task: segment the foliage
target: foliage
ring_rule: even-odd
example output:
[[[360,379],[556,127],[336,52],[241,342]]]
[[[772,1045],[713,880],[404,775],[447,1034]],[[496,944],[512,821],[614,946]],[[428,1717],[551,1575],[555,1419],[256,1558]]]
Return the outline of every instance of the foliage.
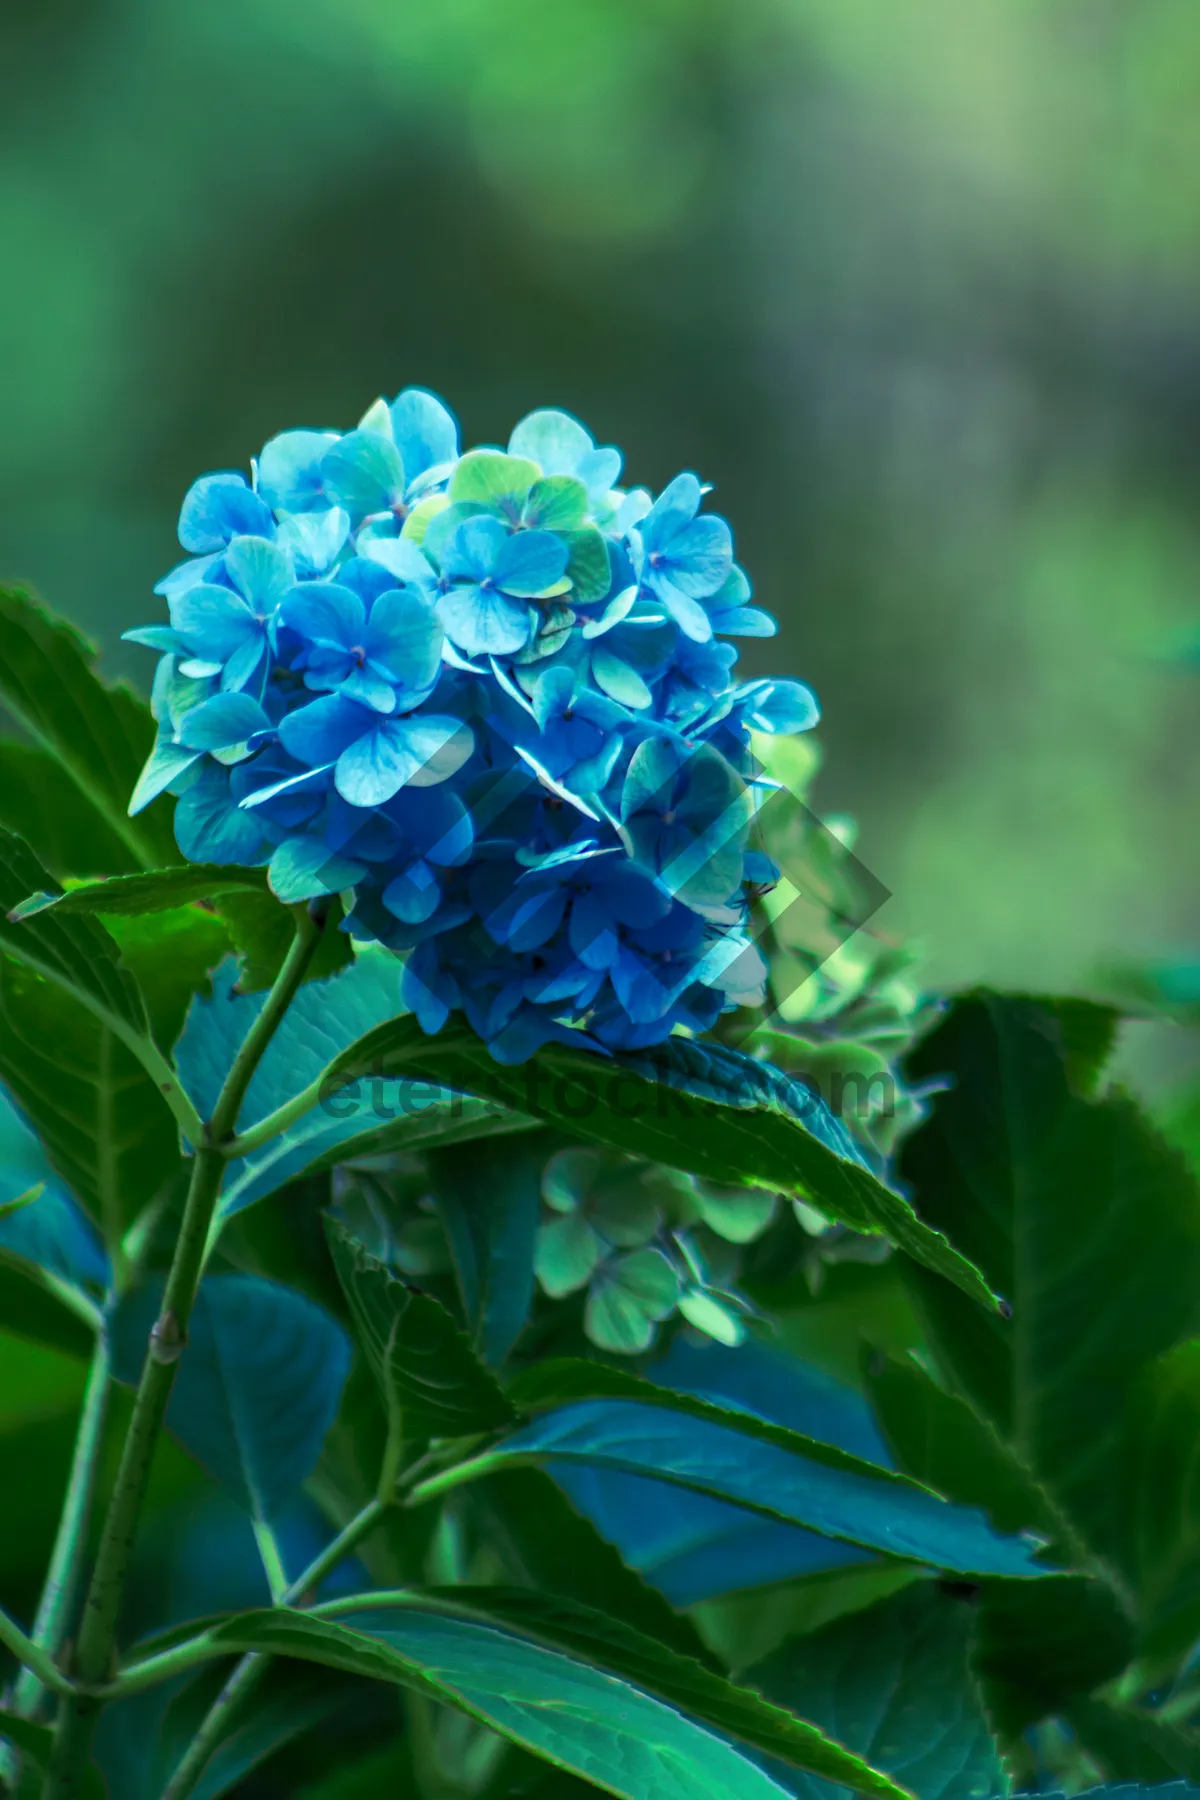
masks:
[[[517,1063],[494,1056],[471,1016],[420,1020],[390,945],[358,933],[361,899],[285,885],[255,857],[173,867],[155,837],[117,824],[113,785],[153,733],[141,703],[103,687],[79,641],[12,593],[3,601],[25,710],[74,826],[0,839],[0,1069],[8,1091],[0,1211],[0,1457],[0,1646],[0,1780],[25,1799],[106,1792],[135,1800],[413,1790],[432,1800],[604,1791],[631,1799],[858,1795],[982,1800],[1029,1788],[1122,1792],[1199,1782],[1200,1543],[1192,1465],[1200,1415],[1200,1192],[1186,1161],[1106,1079],[1115,1018],[1088,1002],[982,993],[960,996],[931,1020],[875,943],[789,988],[789,957],[819,954],[777,910],[762,938],[777,1016],[754,1031],[611,1043],[562,1020]],[[324,514],[267,506],[239,477],[207,478],[184,504],[183,540],[215,570],[228,517],[316,554],[407,462],[376,420],[354,435],[265,453],[258,482],[337,482]],[[584,532],[559,560],[580,591],[598,583],[570,474],[526,472],[549,415],[536,415],[508,456],[475,452],[452,473],[470,521],[521,515],[445,625],[448,636],[521,535]],[[849,1069],[895,1077],[904,1116],[847,1127],[817,1092],[837,1045]],[[270,633],[241,614],[222,669],[278,668]],[[169,649],[214,689],[192,711],[248,698],[189,642]],[[450,649],[451,674],[506,694],[495,661],[471,670],[468,644]],[[711,927],[742,932],[759,893]],[[810,833],[832,883],[853,873]],[[325,683],[360,666],[308,659]],[[352,856],[339,890],[371,881]]]

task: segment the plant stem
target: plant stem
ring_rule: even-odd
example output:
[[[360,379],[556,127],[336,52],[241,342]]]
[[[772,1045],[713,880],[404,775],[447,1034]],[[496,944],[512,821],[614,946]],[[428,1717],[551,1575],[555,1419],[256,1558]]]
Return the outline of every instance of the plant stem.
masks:
[[[228,1731],[232,1715],[265,1675],[273,1658],[264,1653],[250,1652],[240,1659],[200,1726],[163,1793],[160,1800],[188,1800],[210,1759]],[[319,1585],[326,1575],[370,1533],[384,1516],[388,1508],[377,1499],[370,1501],[282,1595],[278,1605],[302,1604],[304,1596]]]
[[[32,1635],[35,1643],[52,1658],[57,1658],[65,1638],[79,1582],[98,1473],[110,1391],[111,1355],[105,1330],[98,1333],[82,1404],[66,1497]],[[33,1718],[44,1690],[39,1676],[27,1666],[20,1674],[13,1688],[13,1708],[19,1717]]]
[[[309,1112],[320,1100],[326,1077],[322,1074],[289,1100],[249,1128],[232,1139],[227,1146],[227,1153],[232,1160],[247,1155],[268,1143]]]
[[[408,1492],[403,1501],[406,1507],[419,1506],[459,1486],[484,1477],[497,1469],[516,1466],[520,1459],[514,1455],[490,1451],[453,1466],[417,1484]]]
[[[5,1613],[0,1610],[0,1641],[18,1660],[24,1667],[33,1670],[41,1684],[65,1696],[74,1693],[71,1685],[58,1669],[52,1658]]]
[[[296,936],[268,998],[239,1049],[197,1147],[184,1214],[157,1321],[153,1327],[80,1624],[75,1667],[83,1686],[94,1687],[107,1677],[113,1658],[119,1607],[145,1493],[203,1267],[210,1226],[218,1200],[225,1167],[224,1140],[231,1135],[254,1072],[298,988],[319,941],[320,925],[303,909],[296,908]],[[100,1702],[93,1693],[75,1693],[61,1704],[44,1800],[68,1800],[76,1794]]]
[[[183,1800],[192,1794],[209,1761],[228,1730],[231,1717],[264,1677],[272,1659],[264,1654],[250,1653],[239,1660],[201,1724],[161,1795],[161,1800]]]
[[[296,936],[268,997],[237,1052],[208,1126],[208,1141],[223,1154],[227,1153],[248,1088],[261,1059],[297,991],[320,940],[324,917],[314,918],[304,906],[293,908],[296,923]]]

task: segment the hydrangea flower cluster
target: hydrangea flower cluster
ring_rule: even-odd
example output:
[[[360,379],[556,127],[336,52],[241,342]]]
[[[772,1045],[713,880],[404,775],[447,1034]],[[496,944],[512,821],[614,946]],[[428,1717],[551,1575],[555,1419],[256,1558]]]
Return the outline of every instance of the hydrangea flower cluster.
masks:
[[[377,400],[354,431],[295,430],[270,440],[251,472],[202,476],[184,498],[178,533],[189,558],[158,584],[171,620],[127,635],[162,652],[153,689],[159,735],[130,810],[166,791],[176,794],[175,835],[188,860],[267,866],[272,890],[287,903],[340,893],[348,908],[341,928],[406,955],[402,997],[430,1033],[459,1008],[500,1061],[519,1062],[555,1036],[614,1050],[658,1043],[677,1028],[706,1031],[724,1009],[760,1000],[766,972],[748,931],[750,897],[777,874],[750,836],[763,778],[749,750],[750,732],[802,732],[818,718],[812,691],[797,681],[735,679],[736,635],[771,636],[775,621],[754,605],[725,520],[701,510],[706,487],[682,473],[658,496],[617,486],[622,458],[562,411],[538,410],[518,424],[505,448],[460,449],[456,420],[432,393],[408,388],[391,405]]]

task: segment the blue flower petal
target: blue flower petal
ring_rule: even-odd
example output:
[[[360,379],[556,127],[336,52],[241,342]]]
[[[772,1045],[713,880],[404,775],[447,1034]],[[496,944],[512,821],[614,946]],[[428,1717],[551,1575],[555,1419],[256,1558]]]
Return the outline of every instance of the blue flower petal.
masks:
[[[271,721],[259,703],[245,693],[222,693],[202,702],[188,712],[181,722],[177,735],[178,741],[185,747],[195,750],[218,750],[244,744],[259,734],[272,731]]]
[[[278,529],[276,540],[282,550],[290,556],[297,575],[305,577],[324,576],[335,562],[346,540],[350,527],[349,515],[342,507],[333,507],[326,510],[298,513],[283,518]]]
[[[233,472],[208,475],[196,481],[185,497],[181,510],[178,529],[179,541],[185,549],[198,553],[219,551],[235,536],[246,533],[273,536],[275,524],[269,508],[248,486],[243,476]]]
[[[715,594],[724,584],[732,566],[732,537],[726,520],[713,515],[706,515],[696,519],[672,536],[665,552],[670,581],[674,587],[693,598]]]
[[[160,732],[154,748],[142,770],[128,805],[129,816],[134,816],[175,783],[198,759],[201,753],[188,750],[177,744],[171,732]]]
[[[292,513],[304,513],[327,506],[321,472],[323,460],[331,446],[339,440],[336,432],[301,429],[285,432],[272,439],[263,449],[258,464],[258,485],[260,494],[273,509]]]
[[[252,685],[263,664],[267,651],[266,632],[260,632],[247,637],[229,658],[220,674],[221,689],[228,692],[237,692]],[[185,674],[206,675],[217,672],[211,664],[193,662],[181,665],[181,672]]]
[[[453,588],[438,600],[438,614],[447,636],[469,656],[510,654],[525,648],[536,628],[536,616],[529,606],[517,600],[511,600],[495,589],[472,584]]]
[[[401,536],[391,538],[379,537],[359,540],[360,555],[371,562],[379,565],[393,577],[399,586],[411,582],[423,587],[434,582],[434,572],[419,546],[410,539]]]
[[[497,586],[514,595],[528,597],[539,594],[559,580],[565,571],[569,556],[569,546],[550,531],[534,530],[510,535],[501,547],[495,561],[493,575]]]
[[[505,526],[491,514],[479,513],[458,521],[441,550],[440,560],[443,571],[451,580],[465,580],[474,583],[493,576],[497,562],[510,536]]]
[[[222,664],[250,637],[257,637],[259,629],[253,612],[240,595],[225,587],[201,583],[172,598],[170,608],[172,625],[190,649]]]
[[[424,780],[431,782],[447,779],[471,752],[471,734],[458,720],[438,717],[384,718],[376,715],[372,727],[344,750],[338,759],[335,778],[338,792],[353,805],[364,807],[381,806],[409,782]],[[445,760],[439,768],[439,756]]]
[[[407,482],[410,486],[433,467],[455,461],[459,453],[458,428],[453,415],[434,394],[414,386],[403,391],[392,404],[390,411],[393,435],[402,459]]]
[[[592,652],[591,665],[592,675],[598,686],[614,701],[635,711],[643,710],[653,705],[653,693],[645,681],[628,663],[606,648],[599,647]]]
[[[224,558],[225,573],[258,615],[270,615],[293,585],[294,576],[290,557],[273,543],[260,536],[239,536],[230,543]]]
[[[261,861],[267,847],[260,822],[252,815],[242,811],[232,799],[227,772],[217,764],[208,762],[177,804],[174,820],[175,837],[183,855],[188,861],[201,862],[255,864]]]
[[[805,684],[789,680],[765,680],[748,685],[738,697],[743,716],[752,728],[770,734],[792,734],[808,730],[818,722],[820,715],[819,705],[811,689]]]
[[[285,839],[272,854],[268,869],[268,879],[272,892],[284,904],[296,904],[350,888],[367,873],[364,865],[332,852],[320,838],[299,836]]]
[[[366,608],[362,599],[349,588],[338,583],[310,581],[294,585],[281,604],[281,621],[309,643],[324,648],[334,648],[346,651],[362,643],[366,624]]]
[[[683,472],[672,481],[642,518],[639,527],[644,548],[647,554],[663,550],[677,532],[693,520],[701,502],[703,491],[700,483],[694,474]]]
[[[376,432],[360,429],[346,435],[328,450],[321,465],[322,480],[326,493],[356,520],[372,513],[388,511],[402,503],[405,486],[405,473],[401,455],[393,442]]]
[[[529,459],[538,464],[546,475],[574,475],[582,459],[593,451],[593,440],[583,426],[569,414],[556,409],[540,409],[526,416],[514,429],[509,439],[508,450],[510,455]]]
[[[695,642],[706,643],[713,635],[712,623],[708,614],[698,601],[674,586],[671,580],[660,578],[655,583],[655,589],[670,616],[685,634]]]
[[[621,820],[626,821],[642,811],[666,811],[671,807],[683,759],[675,747],[662,737],[651,737],[643,741],[633,753],[626,773],[621,800]]]
[[[181,593],[200,582],[205,580],[208,574],[221,559],[219,551],[207,555],[193,557],[179,564],[156,584],[153,591],[157,594],[168,598],[177,593]]]
[[[714,611],[710,615],[714,631],[723,635],[768,638],[777,635],[778,625],[773,616],[764,610],[753,607],[735,607],[719,611]]]
[[[441,891],[436,877],[425,861],[418,859],[393,879],[383,891],[382,904],[404,923],[421,924],[432,916],[440,903]]]
[[[389,715],[397,711],[397,698],[395,686],[384,676],[375,672],[369,667],[360,668],[351,666],[349,672],[336,684],[338,691],[345,697],[382,715]]]
[[[377,715],[335,694],[312,702],[287,715],[280,721],[279,736],[284,748],[296,761],[313,769],[325,767],[337,761],[348,747],[374,728]]]
[[[391,589],[375,601],[368,620],[363,641],[372,663],[409,694],[423,693],[433,686],[440,670],[443,633],[436,609],[417,592]]]
[[[181,652],[187,650],[180,636],[173,628],[166,626],[149,626],[122,632],[122,640],[131,642],[167,653]]]
[[[471,757],[475,744],[474,736],[469,726],[454,717],[419,713],[405,720],[409,745],[417,763],[410,784],[418,788],[434,787],[451,778]]]

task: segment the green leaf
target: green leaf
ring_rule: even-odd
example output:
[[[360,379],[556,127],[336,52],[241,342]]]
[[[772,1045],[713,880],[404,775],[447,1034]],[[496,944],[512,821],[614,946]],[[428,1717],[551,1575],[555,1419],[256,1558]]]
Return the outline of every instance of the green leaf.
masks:
[[[831,1468],[893,1483],[897,1488],[935,1498],[931,1484],[892,1471],[855,1454],[775,1422],[754,1411],[715,1401],[680,1389],[664,1387],[637,1373],[580,1358],[564,1358],[544,1361],[524,1370],[506,1385],[509,1398],[521,1412],[541,1413],[573,1402],[593,1400],[632,1401],[677,1412],[740,1433],[788,1453],[824,1463]]]
[[[746,1672],[746,1680],[778,1703],[803,1710],[805,1716],[927,1800],[975,1800],[981,1795],[1005,1793],[1007,1782],[966,1663],[970,1608],[921,1582],[867,1610],[837,1621],[809,1636],[793,1639]],[[803,1800],[832,1800],[834,1791],[826,1784],[807,1779],[788,1783]]]
[[[110,916],[104,923],[120,950],[122,966],[133,974],[141,992],[156,1044],[174,1047],[180,1033],[194,996],[211,994],[213,972],[230,952],[230,942],[220,918],[198,906],[190,906],[171,911],[140,916]]]
[[[972,1645],[972,1661],[995,1726],[1005,1737],[1014,1738],[1042,1718],[1064,1712],[1072,1701],[1120,1675],[1134,1655],[1133,1627],[1107,1583],[1087,1577],[1067,1575],[1036,1583],[985,1583],[978,1606]]]
[[[284,1609],[248,1614],[217,1629],[213,1640],[232,1649],[263,1651],[321,1662],[365,1677],[399,1683],[459,1708],[536,1754],[629,1800],[778,1800],[779,1788],[769,1777],[722,1740],[631,1684],[509,1631],[423,1607],[362,1612],[341,1623]]]
[[[796,1716],[690,1657],[682,1655],[595,1609],[521,1589],[492,1587],[432,1590],[426,1598],[449,1616],[513,1631],[550,1649],[608,1671],[744,1744],[829,1780],[840,1781],[859,1792],[895,1798],[896,1785],[880,1777],[860,1757],[848,1755],[838,1744]]]
[[[136,866],[151,867],[171,862],[176,855],[169,800],[161,799],[132,821],[126,808],[143,765],[157,732],[148,708],[125,685],[106,686],[94,672],[95,650],[81,634],[28,595],[16,589],[0,588],[0,700],[53,757],[110,830],[125,844]]]
[[[336,1142],[305,1164],[303,1173],[317,1173],[350,1162],[420,1150],[434,1151],[540,1131],[541,1121],[527,1119],[489,1101],[413,1082],[399,1092],[394,1117],[383,1117],[379,1122]],[[289,1130],[293,1143],[317,1127],[311,1113]]]
[[[229,888],[216,895],[214,905],[242,962],[238,985],[240,992],[252,993],[271,987],[294,940],[294,922],[291,912],[267,891]],[[321,940],[305,978],[306,982],[327,979],[352,963],[355,955],[349,935],[337,928],[340,920],[340,901],[333,902]]]
[[[279,1284],[253,1276],[218,1273],[201,1283],[167,1413],[167,1425],[178,1440],[259,1521],[270,1521],[312,1471],[336,1415],[350,1363],[350,1344],[340,1325],[307,1298]],[[112,1322],[114,1372],[119,1380],[135,1385],[141,1373],[149,1332],[158,1314],[162,1284],[159,1280],[124,1298]]]
[[[11,833],[0,828],[0,952],[71,993],[98,1018],[126,1035],[145,1035],[147,1015],[135,982],[121,967],[118,946],[97,920],[85,917],[39,916],[24,924],[14,924],[7,915],[32,892],[51,887],[51,880],[26,845]]]
[[[1140,1654],[1150,1658],[1175,1658],[1189,1648],[1200,1632],[1200,1440],[1200,1342],[1194,1340],[1179,1345],[1140,1372],[1129,1393],[1120,1457],[1126,1506],[1118,1552],[1119,1564],[1138,1598]]]
[[[39,1176],[32,1200],[22,1193],[20,1206],[7,1205],[0,1217],[0,1256],[27,1262],[72,1288],[79,1295],[103,1293],[110,1281],[110,1261],[94,1227],[73,1198],[52,1175],[43,1147],[0,1093],[0,1164],[7,1163],[3,1176],[4,1186],[23,1188],[30,1172]],[[95,1309],[91,1302],[81,1310],[94,1321]]]
[[[885,1436],[901,1468],[922,1483],[956,1501],[982,1508],[1000,1532],[1029,1530],[1052,1540],[1058,1525],[1045,1495],[988,1423],[977,1416],[965,1401],[943,1390],[913,1358],[903,1362],[882,1356],[869,1357],[864,1374],[866,1388]]]
[[[469,1341],[440,1303],[397,1279],[333,1218],[326,1222],[331,1253],[353,1317],[356,1335],[379,1386],[388,1417],[407,1438],[456,1437],[487,1430],[510,1422],[515,1415],[499,1386],[476,1357]]]
[[[594,601],[605,597],[608,593],[612,579],[607,547],[603,534],[597,528],[588,526],[580,530],[564,530],[559,533],[568,543],[570,552],[566,573],[572,584],[572,598],[582,602]]]
[[[1070,1704],[1065,1714],[1081,1745],[1109,1782],[1170,1783],[1173,1777],[1185,1777],[1189,1782],[1200,1783],[1200,1740],[1150,1715],[1096,1699],[1081,1699]],[[1173,1787],[1155,1787],[1155,1795],[1174,1797],[1185,1790]]]
[[[0,824],[27,842],[41,863],[60,881],[70,877],[90,877],[129,872],[139,864],[124,839],[114,831],[50,753],[34,746],[0,742]]]
[[[513,1458],[544,1464],[570,1463],[652,1477],[839,1540],[959,1572],[1034,1578],[1046,1573],[1033,1559],[1030,1540],[998,1537],[976,1511],[956,1507],[908,1480],[828,1445],[770,1425],[748,1413],[717,1409],[719,1420],[698,1410],[704,1402],[677,1407],[675,1393],[650,1406],[638,1400],[579,1401],[541,1415],[476,1461],[481,1475]],[[415,1488],[414,1500],[453,1484],[457,1470]]]
[[[386,1021],[339,1055],[326,1072],[324,1091],[370,1071],[421,1076],[498,1101],[524,1114],[544,1119],[575,1137],[605,1143],[730,1186],[752,1185],[808,1198],[828,1216],[863,1232],[880,1233],[990,1308],[995,1302],[978,1272],[940,1235],[918,1219],[911,1206],[864,1168],[843,1129],[816,1097],[769,1066],[721,1047],[674,1038],[652,1050],[609,1057],[555,1043],[518,1068],[498,1064],[464,1021],[452,1020],[434,1038],[425,1035],[411,1016]]]
[[[305,1172],[331,1148],[348,1144],[363,1128],[377,1125],[378,1113],[367,1114],[349,1097],[318,1098],[309,1088],[338,1049],[394,1011],[399,1002],[399,966],[390,953],[374,947],[336,977],[302,986],[265,1052],[252,1081],[236,1125],[244,1134],[281,1109],[299,1101],[299,1108],[255,1149],[229,1162],[219,1208],[224,1219]],[[176,1050],[180,1070],[201,1111],[210,1116],[231,1062],[265,1003],[261,995],[240,993],[235,985],[236,967],[231,958],[214,972],[211,996],[195,1000]]]
[[[120,1036],[79,1003],[75,995],[5,958],[0,960],[0,1075],[34,1126],[54,1167],[101,1228],[111,1253],[115,1252],[125,1229],[174,1176],[179,1166],[179,1129],[158,1088]]]
[[[238,1708],[228,1722],[230,1728],[208,1763],[191,1800],[217,1800],[239,1786],[245,1776],[286,1744],[312,1730],[330,1730],[330,1720],[354,1701],[356,1685],[349,1680],[333,1680],[313,1665],[275,1663],[249,1703]],[[203,1673],[172,1700],[156,1738],[152,1794],[159,1795],[225,1683],[227,1668]]]
[[[912,1061],[916,1077],[948,1076],[951,1086],[936,1101],[931,1119],[906,1143],[900,1169],[924,1218],[949,1233],[1013,1306],[1011,1323],[966,1305],[952,1289],[909,1264],[909,1283],[938,1361],[953,1385],[986,1417],[1094,1548],[1109,1557],[1120,1553],[1129,1477],[1122,1441],[1126,1397],[1138,1371],[1200,1322],[1200,1192],[1177,1154],[1164,1144],[1130,1101],[1119,1095],[1089,1101],[1072,1083],[1092,1076],[1095,1047],[1108,1013],[1089,1030],[1083,1003],[1041,1002],[982,993],[960,1000]],[[1080,1042],[1092,1047],[1081,1065]]]
[[[539,479],[541,472],[535,463],[499,452],[481,450],[468,453],[458,463],[449,492],[451,504],[465,503],[483,505],[515,517],[531,487]]]
[[[5,1331],[30,1343],[61,1351],[79,1359],[90,1358],[94,1345],[94,1330],[41,1276],[39,1271],[25,1260],[6,1256],[4,1249],[0,1247],[0,1317]]]
[[[267,892],[265,870],[237,866],[194,864],[121,875],[76,886],[64,893],[34,893],[9,912],[12,922],[22,922],[52,909],[59,914],[139,915],[167,911],[200,900],[206,901],[228,891]]]
[[[547,1595],[573,1600],[601,1611],[687,1656],[708,1660],[694,1626],[624,1562],[617,1550],[573,1506],[548,1473],[533,1467],[509,1467],[485,1479],[469,1490],[474,1513],[482,1513],[487,1541],[497,1547],[511,1576]]]
[[[456,1267],[459,1287],[474,1346],[488,1367],[501,1367],[525,1325],[532,1301],[534,1244],[540,1216],[540,1178],[545,1153],[520,1141],[496,1146],[485,1158],[473,1147],[434,1149],[430,1157],[432,1183]]]

